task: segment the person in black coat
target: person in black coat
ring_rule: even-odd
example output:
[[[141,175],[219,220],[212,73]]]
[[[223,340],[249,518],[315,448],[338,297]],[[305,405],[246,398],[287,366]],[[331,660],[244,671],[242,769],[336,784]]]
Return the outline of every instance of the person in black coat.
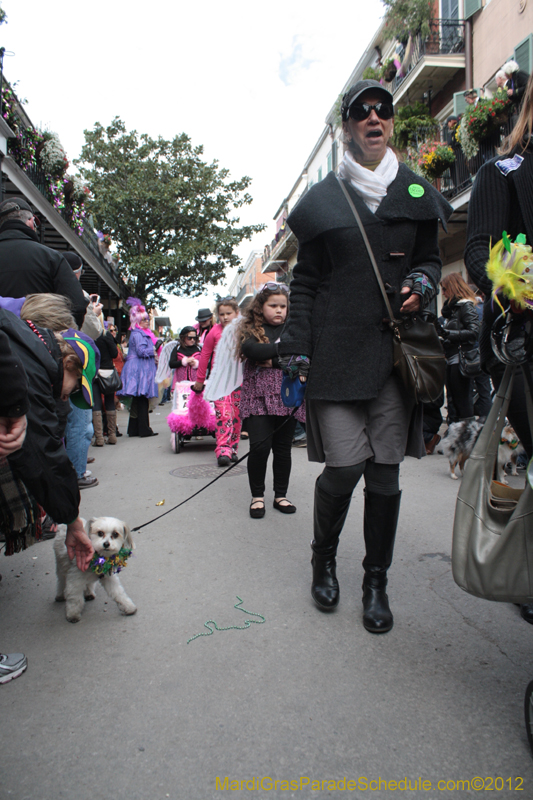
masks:
[[[100,352],[100,371],[104,371],[104,374],[110,375],[115,369],[113,361],[118,355],[118,348],[111,332],[107,330],[96,339],[95,343]],[[102,402],[102,394],[97,379],[95,385],[93,413],[93,423],[95,435],[95,446],[103,446],[104,442],[102,413],[103,409]],[[117,425],[117,415],[115,403],[115,391],[103,395],[107,422],[108,444],[113,445],[117,443],[116,429]]]
[[[479,336],[480,324],[475,295],[459,273],[451,273],[441,280],[442,293],[445,300],[441,312],[444,322],[439,331],[443,341],[447,364],[446,371],[446,383],[448,402],[448,423],[474,418],[473,379],[461,374],[459,360],[459,352],[461,348],[470,351],[475,349]]]
[[[27,425],[26,414],[29,408],[28,395],[28,380],[22,363],[12,353],[7,334],[0,330],[0,385],[1,389],[0,400],[0,459],[21,448],[24,439]]]
[[[76,557],[78,568],[86,569],[92,557],[93,551],[78,513],[80,497],[76,473],[69,460],[59,433],[59,425],[56,409],[56,399],[72,397],[85,404],[91,401],[91,394],[86,387],[91,385],[100,357],[95,351],[83,370],[79,354],[81,349],[94,347],[92,341],[77,331],[64,331],[65,340],[60,341],[53,332],[23,321],[10,312],[0,308],[0,334],[8,338],[12,355],[24,369],[27,379],[27,405],[20,408],[26,409],[27,431],[22,448],[6,456],[13,474],[22,481],[31,495],[57,523],[67,523],[67,543],[70,558]],[[0,384],[0,407],[5,406],[6,400],[4,384]],[[73,352],[64,344],[73,340]]]
[[[498,305],[492,301],[492,284],[485,269],[490,253],[491,246],[501,240],[504,230],[513,241],[520,232],[526,235],[528,244],[533,244],[533,142],[531,134],[533,130],[533,77],[530,76],[522,108],[515,127],[503,146],[502,154],[484,164],[477,174],[469,206],[466,247],[464,257],[466,267],[473,282],[485,295],[480,340],[481,364],[491,376],[495,390],[499,387],[504,370],[504,366],[492,350],[490,339],[491,329],[500,312]],[[530,459],[533,455],[533,445],[527,413],[522,371],[517,369],[508,414],[509,419]],[[516,315],[517,325],[523,317]]]
[[[515,127],[503,145],[501,155],[486,163],[477,173],[469,206],[467,230],[467,241],[464,258],[469,275],[485,296],[480,343],[482,365],[491,376],[495,390],[499,387],[505,368],[492,350],[490,339],[491,329],[500,313],[496,303],[492,302],[492,284],[486,273],[485,267],[489,257],[491,246],[500,241],[505,230],[513,241],[519,233],[525,233],[528,244],[533,245],[533,133],[533,76],[530,75],[523,98],[522,107]],[[509,420],[525,449],[529,460],[533,455],[533,444],[527,411],[523,371],[516,369],[511,398],[507,414]],[[528,622],[533,624],[533,603],[521,605],[521,616]],[[527,316],[517,313],[513,315],[515,326],[521,327]]]
[[[5,200],[0,204],[0,296],[17,298],[36,293],[54,293],[66,296],[71,302],[73,315],[79,328],[83,325],[87,303],[80,285],[67,262],[60,253],[39,243],[35,228],[35,219],[30,206],[24,199],[16,197]]]
[[[308,458],[327,463],[315,489],[312,598],[321,610],[332,610],[339,602],[339,590],[335,572],[335,555],[354,489],[361,476],[365,475],[363,623],[368,632],[379,633],[392,629],[393,621],[386,592],[387,572],[391,563],[400,504],[399,465],[406,453],[420,457],[425,454],[421,418],[393,371],[393,335],[386,321],[387,312],[359,227],[333,171],[306,193],[286,220],[299,241],[298,261],[292,275],[290,316],[279,346],[280,362],[289,372],[295,364],[306,383]],[[341,113],[347,149],[339,171],[368,236],[395,316],[412,314],[428,304],[438,291],[441,269],[437,235],[439,218],[444,226],[452,208],[431,185],[399,162],[388,144],[393,127],[392,95],[375,81],[365,80],[357,82],[343,97]],[[409,438],[412,417],[418,422]]]

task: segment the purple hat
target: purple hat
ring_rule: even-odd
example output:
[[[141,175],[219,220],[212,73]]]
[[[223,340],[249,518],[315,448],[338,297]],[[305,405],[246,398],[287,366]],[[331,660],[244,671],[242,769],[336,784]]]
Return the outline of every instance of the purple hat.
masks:
[[[69,396],[74,405],[82,409],[90,409],[93,405],[93,382],[98,372],[100,365],[100,352],[92,339],[81,331],[69,329],[61,334],[64,340],[71,345],[82,364],[82,369],[81,388]]]

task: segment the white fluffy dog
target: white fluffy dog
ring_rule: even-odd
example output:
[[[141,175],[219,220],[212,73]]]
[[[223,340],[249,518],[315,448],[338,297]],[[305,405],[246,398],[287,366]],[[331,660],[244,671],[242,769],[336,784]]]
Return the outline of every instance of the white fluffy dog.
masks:
[[[100,574],[105,566],[103,559],[120,559],[119,554],[122,547],[132,551],[134,547],[129,527],[124,522],[112,517],[92,518],[88,523],[82,520],[96,554],[102,561],[97,567],[99,574],[90,568],[84,573],[77,568],[75,559],[70,561],[65,543],[66,527],[61,525],[54,542],[54,548],[56,559],[57,585],[56,602],[66,601],[66,617],[69,622],[80,622],[85,600],[94,600],[96,584],[100,581],[110,598],[114,600],[123,614],[132,615],[138,610],[125,592],[117,574],[111,570],[104,574]]]

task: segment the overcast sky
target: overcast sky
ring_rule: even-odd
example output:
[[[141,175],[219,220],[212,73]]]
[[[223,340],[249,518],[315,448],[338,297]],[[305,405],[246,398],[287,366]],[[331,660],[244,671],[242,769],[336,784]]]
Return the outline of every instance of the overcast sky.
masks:
[[[35,126],[57,131],[71,161],[79,155],[84,140],[83,132],[97,121],[106,126],[119,115],[130,129],[170,138],[185,131],[195,145],[204,144],[206,161],[217,159],[221,166],[229,169],[233,179],[250,175],[253,204],[240,212],[244,224],[265,223],[268,229],[238,249],[243,262],[253,248],[261,249],[274,237],[273,215],[289,191],[324,127],[324,120],[378,26],[384,10],[380,0],[312,4],[305,0],[237,0],[193,2],[180,0],[153,3],[134,0],[93,0],[89,4],[70,0],[0,0],[9,20],[0,29],[0,45],[7,49],[3,71],[10,82],[18,81],[17,94],[28,101],[26,109]],[[188,324],[192,310],[208,303],[208,296],[194,300],[172,302],[169,309],[174,325]]]

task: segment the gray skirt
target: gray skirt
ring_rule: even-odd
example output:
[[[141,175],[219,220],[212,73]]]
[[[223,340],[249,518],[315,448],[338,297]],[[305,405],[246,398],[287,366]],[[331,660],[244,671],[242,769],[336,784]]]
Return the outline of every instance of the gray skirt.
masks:
[[[347,402],[335,402],[311,399],[306,402],[306,426],[308,459],[334,467],[352,466],[370,458],[381,464],[398,464],[403,460],[406,453],[411,421],[415,407],[414,400],[408,397],[398,378],[391,374],[376,398],[370,400]]]

